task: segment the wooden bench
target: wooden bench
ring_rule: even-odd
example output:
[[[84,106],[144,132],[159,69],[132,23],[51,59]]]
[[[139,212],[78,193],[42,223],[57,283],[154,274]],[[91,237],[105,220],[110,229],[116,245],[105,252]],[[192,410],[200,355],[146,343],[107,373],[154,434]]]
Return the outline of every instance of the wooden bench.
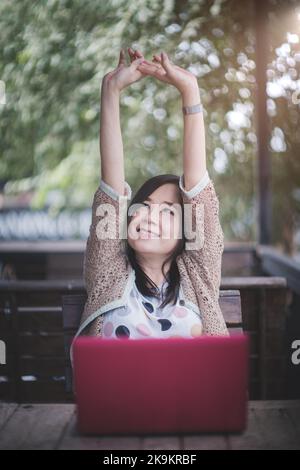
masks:
[[[7,365],[0,364],[0,396],[8,401],[13,400],[17,402],[64,402],[73,400],[72,394],[66,392],[65,383],[66,356],[65,352],[66,342],[63,325],[62,305],[63,301],[62,297],[71,295],[67,309],[72,308],[72,295],[79,295],[82,304],[78,311],[78,316],[74,315],[74,324],[65,321],[67,333],[72,336],[77,329],[86,298],[83,280],[73,280],[68,279],[56,281],[42,280],[20,281],[0,281],[0,339],[6,343]],[[285,277],[263,276],[251,277],[222,277],[220,289],[220,305],[228,325],[232,332],[243,325],[243,330],[250,336],[250,380],[249,387],[250,399],[287,399],[286,391],[289,345],[286,341],[286,328],[288,292]],[[230,318],[235,311],[233,307],[236,297],[229,291],[239,291],[238,300],[243,319]]]
[[[64,335],[64,341],[66,365],[66,392],[69,393],[72,391],[72,370],[69,353],[72,340],[79,326],[81,315],[87,298],[86,294],[79,295],[70,294],[62,296],[63,325]],[[242,318],[240,292],[237,290],[220,290],[219,304],[225,319],[230,334],[234,334],[242,332]]]

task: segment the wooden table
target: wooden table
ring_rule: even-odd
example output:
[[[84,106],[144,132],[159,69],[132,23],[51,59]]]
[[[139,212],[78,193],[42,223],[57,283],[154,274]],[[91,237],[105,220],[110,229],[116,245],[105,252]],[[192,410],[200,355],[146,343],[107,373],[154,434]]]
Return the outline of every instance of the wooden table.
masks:
[[[0,402],[0,449],[85,449],[122,450],[137,449],[188,450],[215,449],[300,449],[300,400],[292,400],[288,401],[253,401],[249,402],[248,428],[243,434],[206,434],[127,436],[105,436],[85,437],[78,434],[76,427],[75,406],[71,404],[20,404]]]

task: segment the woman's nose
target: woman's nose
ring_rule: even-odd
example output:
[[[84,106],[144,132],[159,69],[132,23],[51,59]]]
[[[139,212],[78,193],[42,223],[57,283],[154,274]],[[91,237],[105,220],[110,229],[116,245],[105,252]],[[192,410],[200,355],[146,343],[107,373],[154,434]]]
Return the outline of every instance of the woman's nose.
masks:
[[[158,213],[159,211],[159,206],[156,204],[152,204],[150,207],[150,211],[151,215],[154,214],[154,215]]]
[[[149,217],[149,221],[154,224],[159,225],[160,217],[160,209],[158,204],[154,204],[150,206]]]

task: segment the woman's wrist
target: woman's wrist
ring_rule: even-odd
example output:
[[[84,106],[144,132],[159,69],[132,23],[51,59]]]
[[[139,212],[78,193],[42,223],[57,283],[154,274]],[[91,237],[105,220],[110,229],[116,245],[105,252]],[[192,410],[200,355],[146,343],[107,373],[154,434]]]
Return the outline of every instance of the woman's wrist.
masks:
[[[183,106],[191,106],[197,104],[201,102],[199,88],[197,82],[195,84],[191,84],[191,85],[180,92],[181,93],[182,103]]]
[[[105,95],[113,96],[119,98],[120,94],[120,90],[116,87],[114,83],[109,77],[105,77],[102,82],[102,91],[101,89],[102,94],[105,93]]]

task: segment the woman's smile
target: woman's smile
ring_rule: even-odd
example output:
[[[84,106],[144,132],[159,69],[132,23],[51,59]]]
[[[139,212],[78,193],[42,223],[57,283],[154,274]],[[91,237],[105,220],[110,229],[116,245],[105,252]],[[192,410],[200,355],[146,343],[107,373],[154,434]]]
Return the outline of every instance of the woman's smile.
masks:
[[[142,236],[143,234],[143,238],[159,238],[159,234],[142,228],[141,227],[138,231]]]

